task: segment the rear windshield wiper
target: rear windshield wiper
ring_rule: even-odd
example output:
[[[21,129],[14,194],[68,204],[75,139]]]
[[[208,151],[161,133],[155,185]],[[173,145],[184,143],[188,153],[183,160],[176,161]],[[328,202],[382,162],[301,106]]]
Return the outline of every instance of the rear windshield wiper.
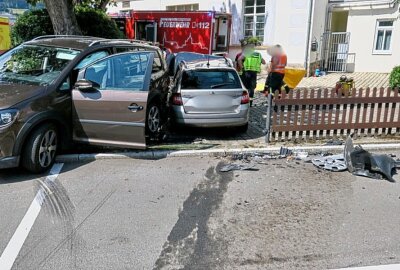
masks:
[[[213,85],[211,87],[212,89],[221,87],[235,84],[233,83],[223,83],[219,84]]]

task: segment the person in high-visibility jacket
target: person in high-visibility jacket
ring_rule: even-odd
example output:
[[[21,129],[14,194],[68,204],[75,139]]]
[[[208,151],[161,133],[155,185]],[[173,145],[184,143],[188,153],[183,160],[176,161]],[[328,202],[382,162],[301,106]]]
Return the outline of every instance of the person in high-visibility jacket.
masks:
[[[276,45],[268,51],[271,56],[271,60],[270,64],[268,77],[266,83],[266,88],[268,88],[263,90],[273,94],[276,90],[281,91],[281,87],[283,86],[284,82],[283,82],[285,74],[285,69],[287,65],[287,56],[280,45]]]
[[[257,85],[257,74],[261,72],[261,65],[266,63],[262,57],[260,53],[255,51],[255,44],[247,44],[242,55],[239,59],[238,64],[239,62],[239,69],[244,71],[242,76],[244,85],[249,92],[250,100],[250,104],[252,107],[252,102],[254,97],[254,93]]]

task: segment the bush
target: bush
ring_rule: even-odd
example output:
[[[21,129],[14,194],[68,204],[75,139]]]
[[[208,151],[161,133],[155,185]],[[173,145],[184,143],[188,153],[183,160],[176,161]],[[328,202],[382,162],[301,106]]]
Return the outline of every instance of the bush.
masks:
[[[394,67],[391,73],[389,82],[391,87],[393,88],[397,87],[400,88],[400,66]]]
[[[32,10],[26,12],[18,18],[11,31],[12,43],[15,46],[21,43],[32,39],[35,37],[43,35],[50,35],[54,34],[52,24],[49,16],[47,10],[43,9],[38,10]],[[124,36],[122,32],[118,28],[115,22],[105,14],[105,12],[91,8],[79,6],[75,8],[75,13],[77,18],[78,24],[80,27],[83,35],[107,38],[123,38]]]
[[[75,8],[75,12],[77,19],[79,25],[83,35],[107,38],[124,38],[123,34],[118,28],[115,22],[110,18],[109,18],[105,12],[94,8],[79,6]]]
[[[262,44],[261,40],[257,37],[249,37],[241,40],[240,41],[241,45],[244,46],[248,44],[253,44],[257,46],[263,45]]]
[[[11,35],[12,45],[15,46],[25,41],[30,40],[37,36],[53,34],[53,29],[51,21],[47,11],[48,10],[41,9],[37,10],[32,10],[24,13],[23,15],[19,16],[17,20],[12,28]]]

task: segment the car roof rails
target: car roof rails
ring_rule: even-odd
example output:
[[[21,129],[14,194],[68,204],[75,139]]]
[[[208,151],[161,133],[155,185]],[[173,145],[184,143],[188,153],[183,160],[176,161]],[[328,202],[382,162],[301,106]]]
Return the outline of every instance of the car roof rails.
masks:
[[[31,40],[31,41],[35,41],[44,39],[55,38],[79,38],[88,39],[97,38],[95,37],[90,36],[76,35],[42,35],[44,36],[39,36]]]
[[[224,68],[228,67],[229,68],[233,68],[233,66],[229,59],[223,58],[219,59],[217,59],[203,60],[195,61],[187,63],[185,62],[184,65],[185,63],[184,67],[187,69],[202,68],[208,67],[206,68]],[[181,61],[181,63],[184,62],[184,61]]]
[[[153,46],[153,43],[149,41],[138,40],[132,39],[103,39],[101,40],[97,40],[92,42],[89,46],[90,47],[91,47],[98,44],[103,43],[123,42],[135,43],[139,43],[151,46]]]

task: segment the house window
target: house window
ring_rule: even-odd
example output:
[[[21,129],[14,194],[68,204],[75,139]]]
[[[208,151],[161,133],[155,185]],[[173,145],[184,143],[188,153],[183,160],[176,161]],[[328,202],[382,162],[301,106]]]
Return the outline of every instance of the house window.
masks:
[[[244,0],[244,34],[245,38],[255,36],[259,38],[262,42],[264,39],[264,32],[266,13],[266,9],[265,0]]]
[[[123,1],[122,4],[122,8],[130,8],[130,1]]]
[[[393,28],[394,21],[392,20],[378,20],[377,23],[375,36],[374,49],[374,53],[391,53],[391,45],[393,32],[394,26]]]
[[[198,11],[199,9],[199,4],[189,4],[185,5],[179,5],[167,6],[166,9],[168,11]]]

